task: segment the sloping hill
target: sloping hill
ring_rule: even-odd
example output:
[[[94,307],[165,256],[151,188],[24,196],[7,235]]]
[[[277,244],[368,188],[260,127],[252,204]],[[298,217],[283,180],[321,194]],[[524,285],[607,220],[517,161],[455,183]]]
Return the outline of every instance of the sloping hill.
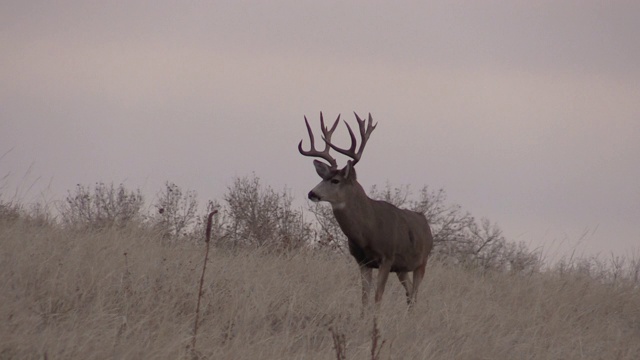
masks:
[[[204,244],[163,245],[152,231],[137,228],[84,232],[65,230],[55,226],[14,219],[0,222],[0,358],[99,359],[169,359],[197,357],[217,359],[336,359],[333,337],[345,339],[342,350],[348,359],[371,358],[373,319],[371,313],[361,318],[359,273],[351,257],[339,254],[308,250],[286,253],[276,253],[258,249],[226,249],[213,247],[206,275],[196,352],[190,351],[198,284],[204,253]],[[624,281],[604,284],[580,273],[553,270],[529,275],[486,272],[432,261],[415,308],[407,312],[403,291],[395,278],[391,279],[377,318],[379,359],[640,359],[640,288]]]

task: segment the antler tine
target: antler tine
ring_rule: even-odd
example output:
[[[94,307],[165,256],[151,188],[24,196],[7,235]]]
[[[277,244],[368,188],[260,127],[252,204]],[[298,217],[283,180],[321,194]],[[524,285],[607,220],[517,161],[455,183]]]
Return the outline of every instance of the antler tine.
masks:
[[[305,123],[308,133],[310,140],[311,149],[315,148],[314,147],[314,142],[315,144],[313,133],[311,129],[305,114],[304,118],[305,122]],[[299,148],[300,152],[303,152],[302,148],[302,144],[303,140],[301,140],[299,144]]]
[[[326,147],[327,152],[330,146],[329,143],[330,143],[331,137],[337,126],[339,122],[340,118],[340,113],[331,128],[329,130],[326,126],[325,128],[323,117],[321,112],[321,127],[323,134],[323,140],[325,141]]]
[[[328,162],[332,168],[337,168],[337,162],[329,153],[330,148],[328,140],[325,140],[326,144],[324,150],[320,152],[321,151],[316,150],[315,145],[314,136],[310,126],[306,117],[304,115],[305,122],[309,136],[310,140],[310,150],[308,151],[303,150],[302,147],[303,140],[301,140],[298,146],[298,149],[301,154],[305,156],[316,157],[322,158]],[[321,129],[323,133],[323,137],[330,140],[331,136],[337,125],[337,120],[329,131],[324,124],[322,113],[321,114]]]
[[[365,128],[365,120],[363,120],[354,112],[356,119],[358,123],[361,137],[361,143],[359,147],[357,152],[355,151],[356,147],[356,141],[355,136],[349,124],[345,121],[350,137],[351,141],[351,145],[349,149],[343,149],[336,146],[330,143],[328,143],[333,149],[342,154],[352,158],[353,160],[351,164],[353,165],[357,164],[361,157],[364,150],[366,144],[372,132],[378,124],[372,125],[372,119],[371,114],[369,114],[367,126]]]

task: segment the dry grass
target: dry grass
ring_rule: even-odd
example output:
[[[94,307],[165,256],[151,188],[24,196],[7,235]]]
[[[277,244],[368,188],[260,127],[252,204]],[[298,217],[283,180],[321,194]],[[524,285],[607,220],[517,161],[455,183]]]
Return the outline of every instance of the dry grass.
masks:
[[[360,317],[358,272],[352,259],[339,255],[305,250],[285,255],[261,250],[231,251],[213,248],[207,270],[200,312],[197,349],[190,349],[204,245],[180,247],[161,245],[156,236],[139,229],[111,230],[98,233],[78,233],[21,221],[0,222],[0,359],[176,359],[193,357],[219,359],[337,359],[335,340],[343,338],[343,356],[347,359],[371,359],[373,317]],[[379,332],[376,348],[380,359],[640,359],[640,289],[630,284],[603,285],[585,276],[549,272],[527,276],[497,273],[485,273],[431,262],[415,310],[407,311],[403,292],[395,278],[390,281],[377,320]]]

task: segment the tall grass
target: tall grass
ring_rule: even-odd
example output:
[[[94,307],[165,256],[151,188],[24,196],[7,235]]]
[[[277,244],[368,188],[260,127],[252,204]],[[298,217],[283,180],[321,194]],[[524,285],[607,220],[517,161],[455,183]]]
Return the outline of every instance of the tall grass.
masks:
[[[346,255],[302,249],[279,254],[262,248],[212,248],[201,298],[197,347],[190,350],[205,243],[177,245],[159,241],[160,234],[136,226],[79,231],[17,217],[0,221],[0,359],[178,359],[182,358],[247,359],[367,359],[374,355],[380,359],[640,359],[640,290],[637,283],[621,280],[604,282],[577,271],[553,269],[527,275],[486,271],[433,261],[429,265],[415,308],[407,310],[403,290],[395,278],[390,281],[373,327],[373,315],[360,316],[359,274],[353,260]]]

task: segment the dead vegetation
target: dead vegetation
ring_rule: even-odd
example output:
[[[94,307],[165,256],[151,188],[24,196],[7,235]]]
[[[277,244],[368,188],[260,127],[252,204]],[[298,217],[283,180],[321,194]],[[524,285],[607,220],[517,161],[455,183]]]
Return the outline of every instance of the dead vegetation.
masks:
[[[566,263],[560,267],[530,273],[498,271],[434,260],[428,266],[423,295],[411,313],[407,309],[400,284],[390,283],[388,291],[396,294],[384,298],[375,321],[371,315],[360,317],[359,282],[353,259],[339,253],[303,247],[294,251],[278,252],[266,247],[212,247],[201,299],[196,349],[190,349],[205,243],[171,243],[159,241],[160,234],[148,228],[133,225],[96,229],[67,229],[54,224],[43,224],[22,215],[0,219],[0,355],[2,359],[32,358],[69,359],[104,358],[132,359],[149,358],[159,359],[200,358],[225,359],[477,359],[582,359],[640,359],[640,287],[628,276],[600,279]]]
[[[408,311],[400,284],[391,282],[375,318],[370,311],[361,317],[359,279],[353,259],[342,249],[339,237],[322,240],[335,230],[321,211],[315,214],[321,225],[313,227],[293,205],[290,193],[275,191],[255,178],[239,178],[230,187],[224,203],[208,202],[207,213],[219,210],[210,229],[211,243],[204,243],[206,216],[194,213],[195,194],[169,183],[155,201],[155,215],[143,214],[143,199],[137,191],[99,183],[94,188],[78,186],[53,216],[50,206],[0,200],[0,359],[85,359],[89,358],[152,359],[486,359],[636,359],[640,358],[640,256],[601,258],[565,258],[550,266],[535,253],[508,242],[491,222],[476,220],[458,206],[446,204],[443,191],[433,192],[425,187],[414,201],[408,188],[371,189],[374,196],[424,212],[436,226],[435,255],[427,268],[422,295],[412,311]]]

